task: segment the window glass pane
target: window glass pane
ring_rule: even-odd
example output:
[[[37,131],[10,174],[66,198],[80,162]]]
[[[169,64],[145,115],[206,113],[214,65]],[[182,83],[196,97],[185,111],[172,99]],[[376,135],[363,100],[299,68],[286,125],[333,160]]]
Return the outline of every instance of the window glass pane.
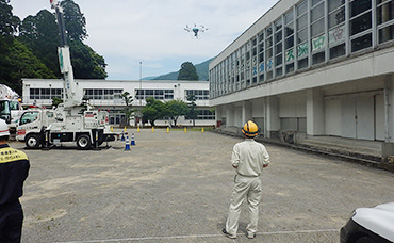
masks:
[[[304,30],[298,32],[297,35],[297,44],[303,43],[304,42],[308,40],[308,29],[304,29]]]
[[[312,37],[323,33],[325,31],[324,22],[324,18],[321,19],[313,23],[311,27],[311,33]]]
[[[308,23],[308,17],[307,15],[303,15],[303,16],[297,19],[297,28],[298,30],[307,27]]]
[[[294,33],[294,29],[293,26],[288,26],[284,28],[284,33],[285,37],[292,35]]]
[[[298,69],[302,69],[308,67],[308,58],[304,58],[306,59],[299,60],[298,63]]]
[[[259,35],[259,40],[260,42],[264,40],[264,32],[261,32]]]
[[[267,80],[269,80],[273,78],[273,71],[268,71],[266,76],[267,78]]]
[[[282,67],[278,68],[276,70],[276,77],[280,77],[284,74],[283,73]]]
[[[335,9],[345,3],[345,0],[328,0],[328,6],[329,12],[333,11]]]
[[[276,33],[275,36],[275,41],[276,43],[282,40],[282,31],[280,31]]]
[[[146,90],[145,93],[147,95],[153,95],[153,90]]]
[[[306,0],[303,1],[296,6],[297,17],[298,16],[299,16],[307,11],[308,7],[307,3],[309,2]]]
[[[389,41],[394,39],[393,37],[394,29],[394,25],[392,25],[385,28],[379,30],[379,44]]]
[[[312,57],[312,64],[317,64],[325,62],[325,52],[318,52],[320,53],[313,54]]]
[[[350,21],[350,31],[351,35],[353,35],[364,31],[372,28],[372,12],[369,12],[365,14],[354,19]]]
[[[378,25],[382,23],[386,22],[393,19],[394,13],[394,1],[391,1],[382,5],[377,8],[377,17]]]
[[[269,48],[268,50],[267,48],[266,55],[267,59],[272,57],[273,55],[273,48]]]
[[[372,6],[372,0],[355,0],[350,2],[350,17],[353,17],[358,15],[368,10],[371,10]]]
[[[37,119],[38,115],[38,112],[27,112],[23,114],[20,119],[20,123],[18,124],[22,125],[25,124],[29,124],[33,122]]]
[[[264,60],[264,54],[262,53],[260,53],[259,58],[259,62],[265,61]]]
[[[324,3],[320,3],[320,4],[314,7],[311,12],[311,20],[312,22],[324,16]]]
[[[252,41],[252,46],[258,45],[257,44],[257,39],[255,37]]]
[[[282,64],[282,54],[278,55],[277,55],[275,59],[275,64],[278,66]]]
[[[282,43],[280,43],[276,45],[275,50],[276,54],[278,54],[282,52]]]
[[[290,11],[290,12],[284,15],[284,17],[285,25],[288,26],[293,21],[294,17],[293,11]]]
[[[361,50],[372,46],[372,34],[370,33],[352,40],[351,41],[351,51],[353,52]]]
[[[273,32],[272,27],[270,27],[266,29],[266,34],[267,36],[272,34]]]
[[[343,45],[336,46],[332,48],[330,48],[330,59],[334,59],[339,57],[345,55],[346,51],[345,50],[345,44],[341,44]]]
[[[294,72],[294,63],[290,64],[285,66],[285,74],[288,74]]]
[[[273,40],[272,35],[270,38],[269,36],[266,40],[266,46],[267,48],[272,46],[273,44]]]
[[[285,44],[285,50],[293,47],[294,45],[294,40],[293,36],[290,37],[285,39],[284,46]]]
[[[339,25],[345,21],[345,7],[343,7],[339,9],[330,14],[329,15],[329,28],[331,28],[335,26]]]
[[[156,90],[154,91],[155,95],[163,95],[164,93],[164,91],[162,90]]]
[[[277,30],[282,28],[282,20],[280,19],[276,21],[275,24],[275,29]]]
[[[323,0],[312,0],[312,6],[313,6],[322,1]]]

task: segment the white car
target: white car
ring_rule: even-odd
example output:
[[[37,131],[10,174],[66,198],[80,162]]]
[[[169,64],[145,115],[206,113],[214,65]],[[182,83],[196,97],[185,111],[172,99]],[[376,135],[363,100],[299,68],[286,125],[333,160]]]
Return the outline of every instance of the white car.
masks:
[[[389,203],[383,204],[377,206],[373,208],[359,208],[355,210],[347,223],[341,230],[341,243],[383,243],[394,242],[394,201]]]

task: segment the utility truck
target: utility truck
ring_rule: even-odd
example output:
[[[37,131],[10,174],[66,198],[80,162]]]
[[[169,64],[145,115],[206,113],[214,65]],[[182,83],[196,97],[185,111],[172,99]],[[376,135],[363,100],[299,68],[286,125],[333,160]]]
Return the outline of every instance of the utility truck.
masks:
[[[18,94],[12,90],[9,86],[2,84],[0,84],[0,119],[6,120],[5,121],[9,128],[12,135],[15,135],[16,131],[16,129],[19,118],[23,111],[21,105],[20,99]]]
[[[66,34],[62,7],[59,1],[55,0],[50,0],[52,8],[55,10],[56,19],[59,26],[61,41],[61,45],[58,49],[61,73],[63,74],[63,103],[59,104],[58,108],[50,110],[44,109],[38,109],[25,111],[21,116],[17,132],[17,140],[26,142],[27,147],[32,148],[36,148],[40,146],[48,147],[54,145],[62,145],[63,143],[76,142],[77,146],[82,149],[87,149],[100,146],[104,142],[115,141],[118,134],[111,132],[109,125],[109,117],[108,112],[97,110],[92,107],[86,102],[82,103],[82,98],[78,98],[76,93],[78,84],[74,81],[73,76],[69,50]]]

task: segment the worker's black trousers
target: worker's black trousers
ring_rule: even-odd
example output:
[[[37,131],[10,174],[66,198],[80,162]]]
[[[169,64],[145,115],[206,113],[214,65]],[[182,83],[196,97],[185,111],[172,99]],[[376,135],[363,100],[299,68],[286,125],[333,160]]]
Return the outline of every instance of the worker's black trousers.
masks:
[[[20,243],[21,237],[21,233],[23,218],[23,214],[20,202],[17,199],[17,201],[0,206],[0,243]]]

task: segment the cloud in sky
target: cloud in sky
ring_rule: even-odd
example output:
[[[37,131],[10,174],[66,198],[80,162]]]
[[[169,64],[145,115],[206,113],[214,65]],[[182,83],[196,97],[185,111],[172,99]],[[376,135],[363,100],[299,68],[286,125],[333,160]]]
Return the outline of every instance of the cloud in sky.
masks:
[[[86,27],[89,36],[84,42],[102,55],[108,65],[106,69],[109,75],[108,79],[121,80],[134,80],[139,79],[139,62],[142,62],[143,77],[156,76],[178,70],[183,62],[190,61],[196,64],[212,58],[227,47],[237,37],[278,1],[276,0],[245,0],[241,1],[237,0],[142,0],[73,0],[79,5],[87,23]],[[11,4],[14,8],[14,14],[22,19],[29,15],[34,15],[41,10],[46,9],[50,10],[49,0],[11,0]],[[207,32],[201,34],[201,39],[194,39],[192,34],[183,30],[186,25],[191,26],[195,23],[210,28]]]

